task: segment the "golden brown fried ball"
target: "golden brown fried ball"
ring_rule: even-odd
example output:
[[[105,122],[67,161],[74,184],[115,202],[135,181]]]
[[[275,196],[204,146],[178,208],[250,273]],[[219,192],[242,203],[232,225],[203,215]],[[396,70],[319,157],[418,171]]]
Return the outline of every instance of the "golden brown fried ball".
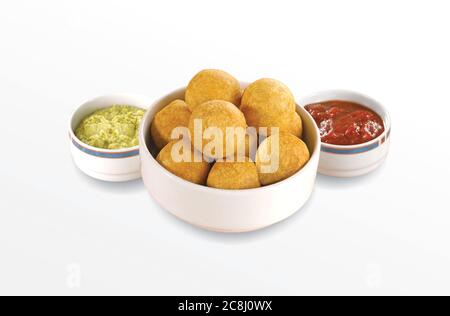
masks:
[[[219,159],[236,154],[236,146],[245,146],[246,139],[245,138],[247,125],[243,113],[233,104],[226,101],[215,100],[201,104],[194,109],[190,118],[189,127],[192,143],[197,150],[214,159]],[[213,140],[218,140],[222,150],[210,145],[216,142]],[[229,127],[238,135],[227,135]],[[217,137],[221,136],[221,138],[216,138],[215,134],[208,135],[208,132],[215,132],[221,133]],[[201,129],[196,124],[201,123]]]
[[[187,141],[180,140],[176,140],[171,142],[163,148],[157,157],[157,161],[166,169],[170,172],[190,182],[205,186],[210,169],[210,164],[202,159],[201,162],[195,162],[195,155],[199,155],[200,160],[202,156],[201,153],[195,152],[192,148],[191,144]],[[190,149],[186,156],[191,160],[186,162],[185,161],[177,162],[177,158],[172,154],[183,156],[185,153],[183,148]]]
[[[286,132],[291,134],[301,139],[303,132],[303,124],[302,120],[300,116],[296,111],[294,113],[282,116],[275,117],[271,116],[265,116],[261,118],[260,122],[261,126],[268,127],[266,133],[259,131],[262,136],[269,136],[275,133],[274,132],[273,127],[278,127],[280,132]]]
[[[261,127],[279,127],[280,121],[280,117],[290,117],[295,112],[296,106],[294,96],[286,85],[274,79],[260,79],[249,86],[244,92],[241,104],[241,110],[245,115],[248,125],[259,129]],[[277,124],[277,126],[269,126]]]
[[[290,128],[286,130],[288,132],[292,134],[297,137],[302,138],[303,134],[303,122],[301,116],[296,112],[295,112],[291,119],[290,124]]]
[[[258,172],[255,163],[248,158],[247,158],[245,162],[217,162],[212,168],[207,181],[207,186],[219,189],[234,190],[238,190],[258,188],[261,186],[259,179]]]
[[[152,138],[158,148],[161,149],[174,139],[171,138],[172,131],[176,128],[181,127],[188,127],[189,121],[191,114],[187,105],[184,101],[180,100],[175,100],[159,112],[156,115],[152,123],[151,128],[151,132]]]
[[[191,111],[192,111],[198,106],[206,102],[214,100],[220,100],[227,101],[239,107],[242,94],[241,87],[239,81],[229,74],[220,70],[204,70],[199,73],[190,81],[185,94],[185,99]]]
[[[310,154],[307,146],[303,141],[291,134],[283,132],[279,134],[270,136],[262,143],[258,149],[256,160],[256,165],[258,169],[260,181],[264,185],[268,185],[276,183],[289,178],[303,168],[310,158]],[[276,150],[276,142],[278,136],[279,138],[279,151]]]

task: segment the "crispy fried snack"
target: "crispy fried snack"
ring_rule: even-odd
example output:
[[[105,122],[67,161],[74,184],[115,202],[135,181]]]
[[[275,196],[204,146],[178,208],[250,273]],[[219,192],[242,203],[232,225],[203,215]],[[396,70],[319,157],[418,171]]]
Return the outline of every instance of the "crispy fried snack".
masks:
[[[204,103],[194,109],[190,118],[189,126],[191,141],[195,148],[213,159],[219,159],[236,154],[236,146],[245,146],[246,138],[245,138],[247,126],[245,118],[241,111],[231,103],[224,101],[215,100]],[[222,146],[212,146],[214,143]]]
[[[294,97],[288,87],[279,81],[272,79],[260,79],[249,86],[244,92],[241,104],[241,110],[245,115],[248,125],[259,129],[261,127],[277,127],[284,128],[281,123],[283,123],[285,118],[291,119],[291,115],[294,115],[296,107]]]
[[[191,111],[192,111],[198,106],[206,102],[214,100],[220,100],[227,101],[239,107],[242,93],[239,81],[229,74],[220,70],[204,70],[199,73],[190,81],[185,94],[185,99]]]
[[[212,168],[207,181],[207,185],[214,188],[230,190],[240,190],[257,188],[261,186],[256,165],[248,157],[245,162],[217,162]]]
[[[189,121],[191,114],[187,105],[184,101],[180,100],[175,100],[159,112],[156,115],[152,123],[151,128],[151,132],[152,138],[158,148],[160,149],[164,148],[167,144],[173,140],[171,137],[172,132],[175,128],[182,127],[188,127]]]
[[[259,146],[256,159],[256,165],[258,169],[260,181],[264,185],[268,185],[276,183],[289,178],[303,168],[310,158],[310,154],[307,146],[303,141],[291,134],[283,132],[269,137]]]
[[[267,127],[267,134],[261,130],[258,132],[263,136],[269,136],[275,133],[274,132],[273,127],[277,127],[280,132],[286,132],[291,134],[301,139],[303,132],[303,124],[302,120],[300,116],[296,111],[294,113],[282,116],[277,117],[269,116],[265,116],[261,118],[260,122],[261,126]]]
[[[171,142],[163,148],[157,157],[157,161],[166,169],[170,172],[190,182],[201,185],[205,185],[210,169],[210,164],[202,159],[201,162],[195,162],[195,155],[197,154],[201,157],[201,153],[196,153],[192,148],[191,144],[187,143],[182,140],[176,140]],[[185,161],[177,162],[177,159],[183,155],[187,157],[189,161]],[[185,154],[183,148],[189,148],[189,152]]]

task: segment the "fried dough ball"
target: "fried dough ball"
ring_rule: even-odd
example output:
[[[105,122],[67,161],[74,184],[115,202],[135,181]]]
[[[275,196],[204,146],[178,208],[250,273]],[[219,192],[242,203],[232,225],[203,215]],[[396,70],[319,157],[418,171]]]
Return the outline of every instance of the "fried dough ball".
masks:
[[[226,101],[214,100],[202,104],[194,109],[190,118],[189,127],[192,143],[196,149],[200,151],[207,156],[214,159],[219,159],[236,154],[236,146],[245,146],[246,139],[245,138],[247,126],[245,118],[242,112],[233,104]],[[231,128],[231,136],[229,133]],[[216,146],[213,144],[219,144]]]
[[[296,111],[294,113],[283,116],[276,117],[270,116],[265,116],[261,118],[260,122],[261,126],[267,127],[267,133],[263,132],[264,131],[259,131],[262,136],[269,136],[275,133],[274,132],[273,127],[278,127],[280,132],[286,132],[291,134],[301,139],[303,132],[303,124],[302,120],[300,116]]]
[[[238,190],[258,188],[261,186],[259,179],[258,172],[255,163],[248,158],[247,158],[245,162],[217,162],[212,168],[207,181],[207,186],[219,189],[234,190]]]
[[[276,183],[289,178],[303,168],[310,158],[310,154],[307,146],[303,141],[291,134],[284,132],[268,137],[260,146],[257,153],[256,162],[260,180],[263,185],[268,185]],[[279,140],[278,142],[279,146],[277,151],[277,137]]]
[[[172,132],[175,128],[182,127],[188,127],[189,121],[191,114],[187,105],[184,101],[180,100],[175,100],[156,114],[151,126],[151,132],[152,138],[158,148],[160,149],[164,148],[167,144],[173,140],[171,137]]]
[[[296,112],[295,112],[290,122],[290,128],[288,132],[295,136],[299,138],[302,138],[303,134],[303,122],[301,116]]]
[[[177,140],[171,142],[163,148],[157,157],[157,161],[166,169],[177,176],[195,184],[204,185],[206,184],[207,179],[210,169],[210,164],[202,159],[201,153],[194,151],[189,141]],[[188,161],[181,161],[181,156],[186,156]],[[201,162],[195,162],[196,155]],[[177,162],[179,158],[181,162]]]
[[[280,124],[280,117],[288,117],[295,112],[296,106],[294,96],[286,85],[274,79],[260,79],[249,86],[244,92],[241,104],[241,110],[245,115],[248,125],[259,129],[261,127],[280,127],[278,126],[269,126],[271,125]]]
[[[214,100],[220,100],[227,101],[239,107],[242,94],[241,87],[239,81],[229,74],[220,70],[204,70],[199,73],[190,81],[185,94],[185,99],[191,111],[192,111],[198,106],[206,102]]]

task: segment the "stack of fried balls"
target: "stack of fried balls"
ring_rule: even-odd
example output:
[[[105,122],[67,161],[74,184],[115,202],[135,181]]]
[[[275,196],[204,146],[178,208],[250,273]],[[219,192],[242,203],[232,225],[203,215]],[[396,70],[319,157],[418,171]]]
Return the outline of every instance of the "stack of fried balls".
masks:
[[[175,100],[156,114],[151,126],[151,136],[154,144],[158,149],[157,161],[166,169],[177,176],[193,183],[219,189],[232,190],[252,189],[273,184],[287,179],[303,168],[310,159],[310,153],[306,144],[302,141],[303,127],[302,119],[297,112],[294,96],[286,85],[274,79],[261,79],[251,84],[243,91],[239,81],[226,72],[218,70],[203,70],[190,81],[185,94],[185,100]],[[205,133],[211,127],[221,130],[223,150],[211,150],[207,140],[195,141],[193,136],[197,131],[195,122],[202,122],[200,132]],[[256,154],[252,155],[250,150],[252,146],[249,135],[228,137],[227,129],[232,128],[246,131],[248,127],[254,127],[258,133],[259,142],[254,142]],[[172,139],[172,132],[181,126],[189,130],[189,139],[184,141],[179,139]],[[189,147],[190,152],[181,154],[192,159],[179,161],[173,157],[172,152],[182,150]],[[269,173],[266,168],[273,162],[267,159],[269,153],[270,159],[276,159],[278,168]],[[274,137],[280,140],[274,145]],[[226,159],[232,155],[234,159]]]

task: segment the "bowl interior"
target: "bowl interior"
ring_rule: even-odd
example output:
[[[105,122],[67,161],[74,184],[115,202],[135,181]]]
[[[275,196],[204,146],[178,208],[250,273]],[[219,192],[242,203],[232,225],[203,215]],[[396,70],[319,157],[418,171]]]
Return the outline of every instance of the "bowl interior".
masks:
[[[151,136],[150,129],[154,116],[163,108],[173,101],[179,99],[184,100],[185,94],[185,88],[181,88],[155,102],[151,108],[147,112],[142,123],[141,130],[141,138],[145,139],[146,149],[150,152],[153,159],[155,159],[159,151],[154,144]],[[303,123],[303,140],[309,148],[312,157],[315,155],[319,155],[320,151],[320,138],[318,128],[315,122],[309,113],[301,106],[297,104],[297,113],[301,116]],[[247,85],[243,84],[243,88]]]

